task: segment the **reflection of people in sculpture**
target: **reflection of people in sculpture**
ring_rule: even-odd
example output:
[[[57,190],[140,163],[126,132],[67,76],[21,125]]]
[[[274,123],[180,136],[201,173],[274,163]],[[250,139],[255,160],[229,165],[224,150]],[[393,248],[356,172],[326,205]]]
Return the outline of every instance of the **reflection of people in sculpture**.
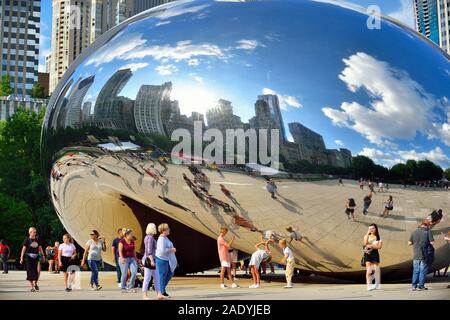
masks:
[[[158,174],[154,173],[153,173],[151,169],[148,169],[142,166],[140,167],[150,176],[157,181],[160,185],[164,185],[168,183],[167,179],[159,176]]]
[[[440,222],[443,216],[442,209],[438,209],[440,210],[433,210],[433,212],[425,218],[429,222],[430,226],[431,227]]]
[[[166,197],[158,196],[161,199],[168,204],[174,206],[183,210],[191,213],[195,213],[195,212],[189,209],[174,201]]]
[[[233,215],[234,220],[234,224],[245,228],[253,232],[258,231],[259,231],[252,223],[244,218],[239,216],[240,215],[234,214],[236,215]]]
[[[306,236],[302,236],[300,232],[298,230],[294,230],[292,226],[288,226],[287,228],[286,226],[286,231],[288,232],[289,240],[288,242],[290,245],[293,240],[301,242],[304,239],[302,238],[307,239],[307,237]]]
[[[235,204],[239,206],[240,205],[233,195],[233,192],[232,192],[228,189],[222,184],[220,184],[221,189],[222,193],[226,196]]]

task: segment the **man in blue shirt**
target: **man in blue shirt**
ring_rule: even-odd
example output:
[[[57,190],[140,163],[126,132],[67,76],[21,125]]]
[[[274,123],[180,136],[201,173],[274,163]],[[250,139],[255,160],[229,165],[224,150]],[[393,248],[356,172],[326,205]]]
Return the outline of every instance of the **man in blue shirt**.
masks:
[[[115,238],[112,243],[112,253],[113,261],[116,265],[117,279],[118,287],[122,286],[121,285],[121,272],[119,256],[119,243],[123,236],[122,228],[117,229],[118,237]]]

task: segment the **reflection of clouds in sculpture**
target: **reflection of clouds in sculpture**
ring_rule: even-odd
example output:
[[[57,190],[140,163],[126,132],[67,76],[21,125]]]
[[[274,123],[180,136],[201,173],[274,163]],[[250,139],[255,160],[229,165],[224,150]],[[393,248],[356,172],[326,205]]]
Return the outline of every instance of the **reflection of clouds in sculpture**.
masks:
[[[249,50],[254,50],[258,47],[266,47],[264,46],[266,45],[262,44],[256,40],[243,39],[238,41],[237,40],[238,47],[237,45],[236,49]]]
[[[135,72],[140,69],[142,69],[150,65],[148,64],[150,63],[130,63],[132,64],[128,64],[120,68],[120,69],[124,70],[125,69],[129,69],[133,72]]]
[[[163,20],[190,13],[195,13],[199,12],[208,7],[209,7],[209,3],[204,5],[199,5],[190,7],[178,6],[174,7],[169,10],[165,10],[159,13],[158,12],[157,18]],[[187,2],[183,3],[185,5],[186,3]]]
[[[280,94],[273,90],[269,88],[263,88],[262,93],[265,95],[270,94],[279,96],[278,97],[281,109],[286,110],[287,110],[288,106],[290,106],[296,108],[302,108],[303,106],[298,100],[298,99],[292,96]]]
[[[357,102],[344,102],[341,106],[342,111],[326,107],[322,109],[325,115],[332,120],[334,124],[343,126],[353,129],[365,137],[371,142],[378,145],[383,145],[385,139],[413,139],[418,131],[426,133],[430,126],[430,114],[437,103],[435,98],[409,76],[406,72],[395,69],[388,63],[377,59],[365,53],[360,52],[343,60],[346,67],[338,77],[345,82],[349,90],[354,93],[364,88],[371,98],[370,106],[364,106]]]
[[[125,54],[146,43],[148,41],[142,38],[142,34],[138,33],[128,34],[120,33],[113,38],[110,42],[109,45],[101,48],[86,62],[86,67],[93,64],[97,67],[103,64],[109,63],[115,59],[121,57]]]
[[[167,65],[161,65],[155,68],[155,69],[160,75],[165,76],[170,75],[178,70],[174,65],[170,65],[171,64]]]
[[[334,141],[337,145],[341,146],[345,146],[344,142],[341,140],[338,139]]]

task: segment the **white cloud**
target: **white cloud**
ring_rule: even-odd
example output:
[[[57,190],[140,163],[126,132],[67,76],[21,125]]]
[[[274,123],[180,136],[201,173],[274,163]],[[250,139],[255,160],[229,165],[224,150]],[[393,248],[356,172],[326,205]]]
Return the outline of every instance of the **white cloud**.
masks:
[[[260,43],[256,40],[253,40],[243,39],[238,41],[237,40],[238,47],[237,45],[236,49],[251,50],[253,50],[260,46],[263,47],[265,47],[266,46]]]
[[[155,26],[159,26],[166,25],[171,23],[171,21],[162,21],[157,23],[156,22]]]
[[[427,152],[418,152],[414,150],[408,151],[399,151],[398,153],[402,159],[407,160],[415,160],[417,161],[426,159],[439,164],[447,164],[447,166],[450,162],[450,159],[443,151],[440,147],[436,147],[436,148],[431,150]]]
[[[341,140],[336,140],[334,141],[335,143],[336,144],[340,146],[345,146],[344,142]]]
[[[415,137],[418,131],[426,134],[430,127],[432,109],[438,104],[437,100],[427,92],[405,72],[394,68],[386,62],[378,60],[368,54],[360,52],[342,60],[347,66],[338,77],[346,84],[348,89],[353,93],[363,88],[371,98],[369,105],[365,106],[357,102],[343,102],[339,110],[328,107],[321,109],[324,113],[335,125],[348,127],[356,131],[365,137],[371,142],[378,145],[389,144],[391,139],[410,139]]]
[[[400,6],[397,10],[390,13],[388,13],[388,15],[414,29],[413,3],[413,0],[400,0]]]
[[[46,56],[51,53],[50,40],[51,39],[42,33],[38,36],[40,36],[39,45],[39,62],[38,71],[41,72],[45,72],[46,70],[46,66],[45,59],[46,61]]]
[[[131,69],[132,72],[134,72],[140,69],[147,67],[150,64],[148,63],[130,63],[132,64],[128,64],[120,68],[121,70],[126,69]]]
[[[373,148],[369,148],[365,147],[364,149],[357,154],[362,155],[367,157],[371,159],[376,163],[389,167],[391,167],[398,163],[404,163],[408,160],[415,160],[417,161],[426,159],[431,161],[444,167],[448,166],[450,163],[450,159],[443,151],[439,146],[427,152],[418,152],[415,150],[404,150],[389,152]]]
[[[277,95],[279,100],[280,105],[280,109],[287,110],[288,106],[294,107],[297,108],[302,108],[303,106],[295,97],[287,95],[284,95],[280,94],[273,90],[268,88],[263,88],[262,92],[264,93],[262,94],[268,94]]]
[[[164,76],[169,75],[170,75],[178,70],[174,65],[162,65],[155,68],[155,69],[159,74]]]

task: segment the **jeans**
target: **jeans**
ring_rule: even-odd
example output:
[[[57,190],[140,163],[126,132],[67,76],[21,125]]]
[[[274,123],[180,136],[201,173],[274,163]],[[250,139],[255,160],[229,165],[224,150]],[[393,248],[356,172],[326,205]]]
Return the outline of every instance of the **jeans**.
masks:
[[[3,264],[3,272],[7,273],[8,271],[8,266],[7,262],[8,258],[6,254],[1,254],[0,256],[2,264]]]
[[[128,289],[133,289],[135,285],[135,280],[137,272],[137,263],[135,258],[133,257],[128,257],[126,258],[125,259],[125,263],[120,263],[121,269],[121,287],[122,289],[126,289],[126,285],[127,273],[128,269],[130,269],[131,273],[130,281],[128,287]]]
[[[160,259],[156,256],[156,269],[158,273],[159,277],[160,289],[161,294],[166,292],[166,287],[173,275],[172,271],[170,269],[169,261]]]
[[[101,265],[102,261],[100,260],[87,260],[89,267],[91,270],[91,277],[90,282],[91,286],[93,284],[98,287],[99,286],[98,279],[99,269]]]
[[[428,272],[428,265],[422,260],[413,260],[413,268],[412,283],[412,287],[416,289],[418,285],[420,289],[425,287],[425,279]]]
[[[369,204],[364,204],[363,213],[364,214],[366,214],[367,213],[370,206],[370,202]]]
[[[116,263],[116,267],[117,279],[117,283],[121,283],[121,268],[120,264],[119,257],[116,257],[115,259]]]

